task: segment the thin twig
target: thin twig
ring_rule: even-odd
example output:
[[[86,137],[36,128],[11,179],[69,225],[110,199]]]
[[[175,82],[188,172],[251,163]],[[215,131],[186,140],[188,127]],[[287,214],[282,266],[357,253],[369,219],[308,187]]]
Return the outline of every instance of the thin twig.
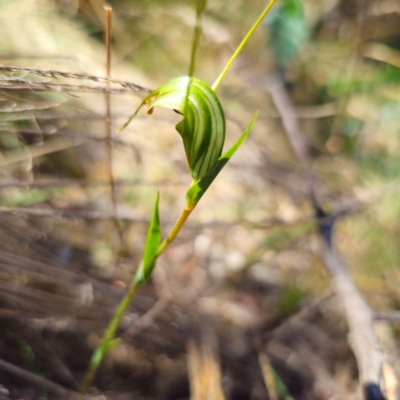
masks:
[[[108,6],[105,6],[104,9],[106,13],[106,24],[105,35],[106,57],[106,75],[108,79],[111,79],[111,46],[112,24],[112,8]]]
[[[303,134],[302,134],[299,122],[296,116],[296,110],[287,93],[284,89],[282,83],[277,79],[269,86],[269,91],[279,114],[282,119],[282,123],[292,148],[294,153],[298,159],[306,175],[308,185],[309,195],[313,197],[314,175],[311,166],[308,151],[308,145]]]
[[[32,181],[0,182],[0,188],[35,188],[58,187],[72,187],[105,186],[109,185],[109,182],[105,181],[87,181],[83,180],[61,179],[55,180]],[[179,183],[175,183],[164,181],[153,181],[155,182],[148,181],[134,180],[136,181],[128,180],[119,180],[114,183],[119,186],[151,186],[149,187],[158,186],[179,186],[184,184]]]
[[[118,218],[125,221],[145,224],[149,224],[149,219],[135,216],[128,212],[124,213],[120,211],[119,212],[118,216],[112,213],[97,211],[80,211],[64,210],[46,209],[13,207],[14,208],[0,207],[0,214],[19,215],[37,217],[65,218],[73,218],[91,220],[117,219]]]
[[[378,321],[381,320],[389,322],[399,322],[400,320],[400,312],[398,311],[374,311],[373,316],[374,320]]]
[[[44,136],[59,137],[79,138],[78,134],[71,132],[63,132],[59,131],[54,133],[49,133],[41,131],[37,131],[25,129],[15,129],[11,128],[9,129],[0,126],[0,132],[10,132],[29,135],[38,135],[42,137]],[[122,139],[123,138],[112,137],[111,140],[113,143],[119,146],[123,146],[125,149],[133,145],[132,144]],[[85,133],[84,138],[86,141],[103,142],[105,138],[100,137],[95,134]]]
[[[58,398],[66,399],[72,399],[77,400],[81,397],[76,393],[62,386],[43,377],[23,369],[8,362],[4,360],[0,359],[0,369],[4,372],[8,373],[15,377],[17,377],[21,380],[36,385],[41,388],[44,388]]]
[[[105,143],[107,155],[107,160],[108,178],[110,186],[111,201],[113,214],[118,217],[117,202],[118,202],[113,171],[113,152],[111,128],[111,100],[109,91],[105,92],[106,115],[105,119],[106,135]],[[104,7],[106,15],[105,41],[106,55],[106,74],[109,79],[111,78],[111,46],[112,24],[112,8],[108,6]],[[119,245],[124,244],[124,240],[122,228],[117,218],[113,220],[120,241]],[[118,264],[118,255],[119,251],[117,249],[115,263]],[[110,82],[106,83],[108,89],[110,86]]]

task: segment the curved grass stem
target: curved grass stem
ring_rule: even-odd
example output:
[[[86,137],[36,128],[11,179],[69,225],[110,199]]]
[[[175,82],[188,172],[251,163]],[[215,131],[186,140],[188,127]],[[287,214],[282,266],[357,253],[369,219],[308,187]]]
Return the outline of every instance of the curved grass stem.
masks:
[[[215,92],[222,80],[231,66],[234,61],[254,32],[268,13],[274,4],[276,0],[270,0],[270,1],[257,20],[253,25],[244,38],[237,48],[232,56],[219,76],[211,87]]]

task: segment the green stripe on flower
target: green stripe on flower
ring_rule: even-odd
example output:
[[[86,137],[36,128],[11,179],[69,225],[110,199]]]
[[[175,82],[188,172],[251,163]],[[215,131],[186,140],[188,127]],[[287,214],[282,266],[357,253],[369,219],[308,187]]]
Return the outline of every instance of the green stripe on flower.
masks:
[[[212,167],[216,163],[222,152],[225,138],[225,117],[220,103],[214,91],[204,82],[196,78],[186,77],[182,77],[171,81],[154,91],[145,99],[142,105],[148,105],[147,113],[151,114],[155,106],[173,109],[177,111],[183,115],[184,119],[175,126],[182,138],[192,177],[196,180],[201,179]]]

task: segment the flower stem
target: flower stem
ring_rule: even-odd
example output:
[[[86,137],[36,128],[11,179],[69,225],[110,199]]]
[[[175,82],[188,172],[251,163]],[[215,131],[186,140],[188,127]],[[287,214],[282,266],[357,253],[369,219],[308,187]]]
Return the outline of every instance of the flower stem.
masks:
[[[79,392],[84,395],[91,384],[107,352],[107,345],[110,341],[114,339],[116,332],[118,328],[123,315],[138,291],[139,285],[133,283],[121,301],[108,326],[104,334],[100,345],[97,347],[92,356],[89,369],[85,376]]]
[[[229,69],[234,61],[254,32],[270,10],[274,4],[276,0],[271,0],[267,6],[253,25],[244,38],[237,48],[225,67],[217,79],[214,83],[211,88],[215,91],[218,87]]]
[[[100,344],[93,353],[90,365],[79,391],[81,394],[85,394],[92,383],[97,371],[101,364],[109,349],[107,345],[115,338],[115,334],[120,324],[120,322],[126,310],[135,296],[140,286],[140,283],[136,283],[134,279],[133,279],[128,291],[123,298],[117,308],[104,334]],[[165,239],[159,246],[156,257],[158,258],[168,247],[177,236],[182,227],[193,210],[195,205],[190,206],[186,206],[182,211],[176,222]]]
[[[160,245],[157,252],[157,257],[163,253],[170,244],[177,236],[179,232],[191,213],[193,211],[194,207],[190,208],[191,207],[186,206],[182,211],[175,224],[167,236],[164,240]]]

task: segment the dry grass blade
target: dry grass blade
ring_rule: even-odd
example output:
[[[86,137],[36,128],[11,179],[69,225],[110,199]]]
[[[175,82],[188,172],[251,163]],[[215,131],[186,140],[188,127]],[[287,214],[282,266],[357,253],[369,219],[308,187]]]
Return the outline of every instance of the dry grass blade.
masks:
[[[5,80],[0,78],[0,89],[18,92],[22,90],[49,91],[64,92],[68,93],[77,92],[103,92],[113,94],[129,93],[146,94],[146,91],[137,90],[137,88],[127,85],[123,88],[110,88],[106,86],[82,85],[76,85],[63,83],[41,82],[22,79],[12,79],[14,80],[7,79]]]
[[[264,380],[265,384],[268,394],[269,399],[272,400],[279,400],[279,398],[276,387],[275,380],[273,374],[273,370],[268,357],[266,354],[260,353],[259,354],[259,361],[263,375]]]
[[[8,154],[0,159],[0,167],[5,167],[18,162],[31,159],[56,152],[83,144],[86,139],[74,137],[76,138],[59,138],[52,140],[48,141],[41,146],[37,146],[33,145],[31,146],[25,147],[24,151],[20,152],[16,154]]]
[[[117,195],[113,169],[113,147],[111,128],[112,111],[111,108],[111,100],[109,91],[105,93],[106,112],[105,121],[105,143],[108,160],[107,159],[108,177],[110,188],[110,193],[113,213],[117,216],[118,214],[118,199]],[[112,8],[108,6],[104,7],[106,17],[105,26],[106,69],[107,77],[111,77],[111,60],[112,16]],[[114,220],[115,229],[118,233],[120,242],[118,247],[124,244],[125,248],[129,248],[125,242],[122,229],[118,219]],[[107,85],[108,90],[111,83],[109,81]],[[116,262],[118,262],[118,254],[116,254]]]
[[[0,71],[7,72],[21,72],[30,73],[42,77],[55,79],[62,78],[91,81],[99,83],[109,84],[112,83],[134,92],[141,94],[148,94],[152,90],[131,82],[123,81],[120,80],[80,73],[75,73],[52,70],[43,70],[31,68],[23,68],[0,65]],[[3,77],[0,81],[2,84],[9,88],[16,84],[25,85],[29,87],[37,89],[41,88],[46,89],[53,89],[61,86],[47,82],[40,82],[15,78]],[[88,90],[91,86],[78,86],[77,89]],[[107,87],[101,88],[98,87],[93,90],[102,90],[106,91]],[[10,82],[9,86],[6,82]],[[70,89],[74,88],[71,85]]]
[[[16,207],[10,208],[4,207],[0,207],[0,214],[10,214],[40,217],[46,217],[67,219],[72,218],[91,220],[98,220],[111,219],[109,220],[119,219],[130,222],[145,224],[149,224],[149,219],[136,216],[132,213],[119,211],[117,215],[108,212],[96,211],[90,211],[88,210],[82,211],[46,209],[34,208],[22,208]]]
[[[5,310],[24,310],[23,320],[34,327],[38,328],[51,327],[55,328],[60,327],[64,330],[73,329],[85,326],[103,327],[122,294],[120,290],[89,277],[85,276],[74,270],[65,269],[56,265],[32,260],[9,253],[0,250],[0,285],[1,289],[0,298]]]
[[[205,345],[199,346],[194,339],[190,339],[187,344],[189,377],[191,390],[191,400],[224,400],[224,396],[221,384],[222,378],[221,370],[216,357],[210,347]]]

